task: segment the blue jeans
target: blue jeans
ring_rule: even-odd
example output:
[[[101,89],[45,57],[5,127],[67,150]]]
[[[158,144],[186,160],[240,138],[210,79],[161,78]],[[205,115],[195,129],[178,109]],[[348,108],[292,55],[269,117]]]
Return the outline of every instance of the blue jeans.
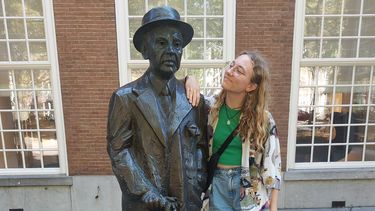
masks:
[[[216,169],[213,177],[211,193],[210,192],[209,209],[211,211],[228,211],[232,210],[234,211],[241,210],[240,203],[240,186],[241,168],[225,169]]]

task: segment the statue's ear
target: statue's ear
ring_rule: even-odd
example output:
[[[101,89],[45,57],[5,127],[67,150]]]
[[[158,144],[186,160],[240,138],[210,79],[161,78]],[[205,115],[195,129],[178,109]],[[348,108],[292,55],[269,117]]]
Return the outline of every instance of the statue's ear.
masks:
[[[148,52],[145,41],[143,44],[142,42],[142,46],[141,48],[142,50],[141,49],[142,56],[145,60],[149,59]]]

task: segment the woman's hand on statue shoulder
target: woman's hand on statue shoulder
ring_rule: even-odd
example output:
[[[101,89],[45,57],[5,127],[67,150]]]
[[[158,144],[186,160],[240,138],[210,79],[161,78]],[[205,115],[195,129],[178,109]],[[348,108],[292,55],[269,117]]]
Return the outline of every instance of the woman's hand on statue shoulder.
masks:
[[[186,76],[185,80],[185,84],[186,94],[189,101],[192,105],[193,107],[198,106],[200,99],[200,88],[199,81],[197,81],[197,79],[191,76]]]

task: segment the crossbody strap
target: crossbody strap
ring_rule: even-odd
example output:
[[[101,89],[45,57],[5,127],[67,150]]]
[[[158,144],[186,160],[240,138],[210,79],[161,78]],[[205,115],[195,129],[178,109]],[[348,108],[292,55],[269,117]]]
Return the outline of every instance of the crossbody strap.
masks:
[[[239,126],[239,123],[237,126],[226,139],[225,142],[224,142],[216,153],[218,153],[220,155],[222,154],[231,142],[233,140],[234,136],[236,136],[238,132],[237,130]]]

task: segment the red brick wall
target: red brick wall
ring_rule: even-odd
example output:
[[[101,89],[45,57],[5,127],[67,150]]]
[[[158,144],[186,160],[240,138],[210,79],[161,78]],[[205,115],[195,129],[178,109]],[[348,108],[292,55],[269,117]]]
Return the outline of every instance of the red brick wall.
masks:
[[[255,49],[263,53],[270,63],[271,75],[271,97],[270,110],[276,121],[280,137],[281,145],[281,150],[283,162],[283,169],[285,169],[286,163],[288,127],[291,74],[292,54],[294,23],[294,16],[295,0],[237,0],[236,23],[236,54],[246,49]]]
[[[68,156],[68,162],[70,175],[93,175],[112,174],[110,162],[107,155],[106,148],[106,124],[108,101],[111,93],[118,85],[117,47],[116,43],[115,0],[92,0],[88,1],[66,0],[54,0],[54,7],[56,31],[61,84],[64,118]]]

